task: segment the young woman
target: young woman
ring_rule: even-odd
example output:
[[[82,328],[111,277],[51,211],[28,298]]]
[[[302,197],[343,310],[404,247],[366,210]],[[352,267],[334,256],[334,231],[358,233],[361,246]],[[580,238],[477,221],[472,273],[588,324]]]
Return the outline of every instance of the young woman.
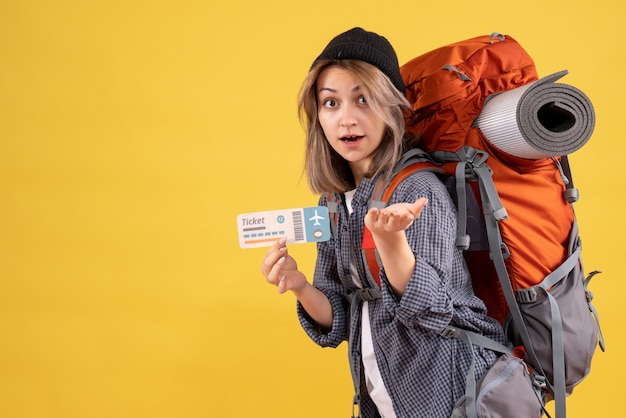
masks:
[[[321,195],[319,205],[327,205],[329,193],[336,195],[339,201],[337,232],[330,241],[318,243],[318,257],[311,285],[290,255],[283,238],[268,250],[260,271],[282,293],[290,290],[297,297],[299,318],[306,333],[319,345],[335,347],[345,340],[349,341],[350,361],[356,392],[355,401],[362,417],[450,417],[455,401],[464,394],[467,372],[473,359],[477,379],[497,360],[494,352],[475,346],[473,351],[461,340],[441,336],[446,325],[453,325],[504,342],[500,324],[486,316],[484,304],[474,295],[461,252],[455,247],[456,211],[445,187],[433,173],[423,171],[412,174],[397,187],[389,206],[381,210],[367,208],[377,180],[388,175],[407,149],[415,145],[404,133],[404,115],[409,108],[395,52],[386,38],[358,27],[336,36],[314,62],[303,84],[299,101],[299,111],[307,130],[305,168],[310,188]],[[370,230],[381,260],[380,284],[370,282],[360,256],[364,225]],[[363,288],[373,288],[364,298]]]

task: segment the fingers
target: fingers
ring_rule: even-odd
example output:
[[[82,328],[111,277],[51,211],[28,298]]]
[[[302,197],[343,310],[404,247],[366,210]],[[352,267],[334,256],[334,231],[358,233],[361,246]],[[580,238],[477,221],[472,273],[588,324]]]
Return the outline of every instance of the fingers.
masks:
[[[265,276],[267,281],[272,284],[278,285],[280,280],[280,271],[286,260],[287,255],[286,238],[283,237],[271,246],[266,254],[261,267],[261,273]]]
[[[428,202],[427,198],[421,197],[423,198],[418,198],[415,202],[409,205],[409,210],[415,218],[419,217],[423,209]]]
[[[389,218],[392,214],[391,211],[384,209],[382,211],[376,208],[370,208],[366,216],[369,217],[369,221],[373,222],[374,223],[385,223]]]
[[[366,226],[372,231],[380,230],[384,229],[388,222],[392,212],[385,210],[381,211],[376,208],[370,208],[366,215],[364,221]]]
[[[279,281],[277,285],[277,290],[279,294],[283,294],[284,293],[288,290],[286,276],[285,274],[281,274],[279,278]]]
[[[365,222],[368,228],[373,231],[386,232],[393,232],[406,229],[410,226],[417,217],[419,217],[424,207],[428,201],[426,198],[420,198],[412,203],[400,203],[394,204],[380,210],[372,208],[368,211]]]
[[[383,225],[397,222],[401,220],[406,220],[411,221],[415,218],[409,205],[403,204],[399,204],[397,205],[393,205],[386,208],[381,211],[376,219],[379,224]]]
[[[286,245],[286,238],[282,238],[273,244],[267,252],[261,266],[261,272],[265,277],[268,283],[276,286],[279,294],[284,293],[289,290],[295,293],[304,287],[308,284],[306,277],[298,270],[297,262],[288,253]]]
[[[388,217],[382,219],[388,219],[394,217],[398,218],[403,217],[408,219],[410,218],[414,219],[418,217],[425,206],[428,202],[427,198],[422,197],[411,203],[400,203],[391,205],[380,212],[384,215],[388,215]]]

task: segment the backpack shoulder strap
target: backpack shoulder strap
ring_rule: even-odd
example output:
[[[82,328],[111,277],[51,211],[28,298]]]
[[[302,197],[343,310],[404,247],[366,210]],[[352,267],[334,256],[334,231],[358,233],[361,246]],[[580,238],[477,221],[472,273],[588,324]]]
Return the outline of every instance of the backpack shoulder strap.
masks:
[[[412,149],[405,154],[394,170],[391,177],[387,179],[381,179],[377,184],[371,199],[369,208],[374,208],[381,209],[387,206],[396,188],[410,175],[418,171],[425,170],[439,173],[443,172],[435,162],[431,159],[429,155],[418,149]],[[369,278],[380,286],[380,269],[381,261],[377,251],[370,231],[364,226],[361,250],[363,262]]]

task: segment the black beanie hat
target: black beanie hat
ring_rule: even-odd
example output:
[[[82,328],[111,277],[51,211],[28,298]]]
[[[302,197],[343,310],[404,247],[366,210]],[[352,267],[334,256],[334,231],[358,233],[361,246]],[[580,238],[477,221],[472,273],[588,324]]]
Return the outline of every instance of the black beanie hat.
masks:
[[[348,59],[360,60],[366,62],[375,66],[388,76],[395,87],[405,96],[405,86],[400,71],[397,56],[392,46],[386,38],[375,33],[366,31],[362,28],[356,27],[334,37],[313,63],[312,67],[319,61],[323,59],[339,60]]]

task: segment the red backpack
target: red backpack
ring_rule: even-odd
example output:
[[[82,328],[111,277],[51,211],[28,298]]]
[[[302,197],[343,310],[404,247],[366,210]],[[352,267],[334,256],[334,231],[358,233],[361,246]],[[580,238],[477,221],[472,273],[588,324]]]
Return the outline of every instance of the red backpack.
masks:
[[[532,371],[535,384],[544,380],[543,401],[556,400],[556,417],[565,417],[565,398],[588,373],[592,357],[598,343],[604,351],[604,344],[587,285],[594,272],[585,279],[580,253],[580,240],[572,203],[578,198],[572,182],[566,155],[581,147],[590,138],[594,121],[593,109],[583,93],[571,86],[553,83],[567,71],[539,79],[533,60],[514,38],[495,33],[447,45],[412,59],[401,67],[407,97],[413,108],[413,114],[407,121],[407,131],[420,136],[422,148],[409,151],[397,167],[392,178],[379,182],[370,204],[380,208],[386,206],[397,184],[416,170],[426,169],[436,172],[446,184],[459,210],[457,246],[463,249],[475,292],[487,305],[489,315],[499,320],[505,328],[519,358],[523,358]],[[482,126],[501,128],[507,119],[501,114],[507,106],[505,94],[519,98],[508,104],[518,122],[521,118],[519,106],[522,102],[535,113],[527,124],[537,131],[531,135],[525,132],[514,133],[524,138],[533,158],[511,154],[505,138],[496,145],[485,137]],[[373,240],[364,238],[363,258],[374,280],[378,278],[380,270]],[[494,121],[480,120],[490,101],[497,98],[504,102],[496,105]],[[556,107],[550,94],[567,96]],[[549,136],[548,141],[539,139],[533,143],[533,136]],[[555,94],[554,88],[568,89]]]

